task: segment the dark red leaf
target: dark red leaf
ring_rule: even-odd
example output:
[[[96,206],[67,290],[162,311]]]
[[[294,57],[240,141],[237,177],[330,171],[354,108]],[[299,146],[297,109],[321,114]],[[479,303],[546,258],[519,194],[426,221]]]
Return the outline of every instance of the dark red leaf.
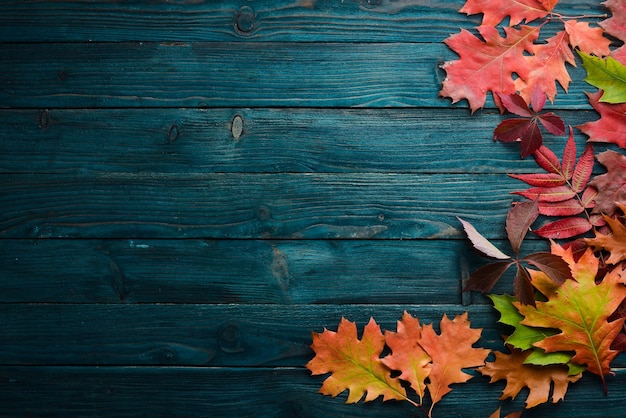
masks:
[[[503,121],[498,125],[494,131],[494,140],[499,140],[502,142],[509,143],[519,141],[526,135],[532,122],[528,119],[512,118]]]
[[[589,231],[592,227],[591,223],[586,219],[582,217],[568,217],[549,223],[534,231],[538,235],[545,238],[558,239],[562,239],[571,238]]]
[[[557,156],[547,147],[542,145],[533,155],[534,158],[538,165],[545,170],[550,173],[561,174],[562,170],[561,168],[561,164]]]
[[[585,208],[583,206],[579,200],[574,198],[559,202],[539,202],[539,214],[546,216],[570,216],[577,215],[583,212]]]
[[[521,140],[521,144],[520,151],[521,158],[525,158],[530,155],[531,155],[541,147],[543,140],[541,132],[537,123],[533,121],[529,125],[528,130],[524,136]]]
[[[525,100],[520,95],[516,94],[512,94],[508,95],[497,95],[500,97],[501,103],[508,111],[514,114],[525,117],[532,117],[533,114]]]
[[[534,296],[534,289],[531,283],[530,275],[524,267],[518,264],[517,267],[517,272],[514,281],[514,295],[517,300],[523,304],[528,305],[536,306]]]
[[[546,130],[554,135],[560,136],[566,134],[564,122],[559,116],[551,112],[550,112],[539,115],[538,116],[539,121]]]
[[[540,187],[551,187],[560,186],[566,184],[566,181],[561,175],[553,173],[535,173],[531,174],[507,174],[511,177],[523,181],[531,186]]]
[[[532,109],[536,112],[540,112],[543,108],[547,100],[547,96],[538,83],[537,83],[531,94],[531,103]]]
[[[551,280],[557,284],[561,284],[567,280],[573,278],[569,265],[560,256],[545,252],[540,252],[531,254],[523,258],[523,260],[536,267],[548,276]]]
[[[580,157],[573,174],[572,179],[572,187],[576,193],[582,192],[588,184],[592,174],[595,160],[594,159],[594,151],[592,145],[587,145]]]
[[[482,293],[488,293],[506,271],[515,262],[499,261],[481,267],[471,274],[463,291],[478,291]]]
[[[572,177],[576,163],[576,144],[574,140],[573,130],[570,126],[570,134],[567,142],[565,148],[562,160],[562,174],[565,179],[570,180]]]
[[[505,227],[509,241],[516,256],[519,254],[521,244],[533,222],[539,217],[538,201],[534,200],[535,201],[517,203],[508,212],[506,220],[506,227]]]
[[[522,196],[530,200],[539,200],[539,202],[558,202],[570,199],[576,196],[576,193],[567,186],[550,187],[536,187],[523,191],[512,192]]]

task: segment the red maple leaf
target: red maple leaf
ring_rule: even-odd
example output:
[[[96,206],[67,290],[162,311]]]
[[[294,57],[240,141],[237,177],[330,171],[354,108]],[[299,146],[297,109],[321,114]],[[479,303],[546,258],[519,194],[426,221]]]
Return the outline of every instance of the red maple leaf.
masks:
[[[588,122],[578,127],[582,132],[589,136],[589,141],[598,142],[614,143],[623,148],[626,148],[626,103],[614,104],[605,103],[599,101],[603,94],[602,90],[595,93],[587,93],[589,101],[593,108],[600,114],[601,118],[596,121]]]
[[[482,25],[489,25],[494,26],[498,24],[507,17],[510,17],[509,26],[514,26],[524,21],[529,22],[533,20],[545,17],[555,6],[558,0],[468,0],[465,4],[459,11],[469,15],[483,13]]]
[[[445,40],[446,45],[459,55],[459,60],[445,62],[442,68],[446,71],[447,75],[440,92],[441,96],[452,98],[453,103],[467,98],[472,112],[483,107],[486,100],[487,92],[507,95],[516,93],[516,87],[513,78],[514,73],[525,80],[529,77],[531,68],[525,53],[533,53],[535,45],[533,43],[539,35],[539,27],[523,26],[519,29],[505,28],[506,37],[501,37],[497,29],[492,26],[480,26],[478,30],[484,41],[475,36],[467,30],[463,30]]]

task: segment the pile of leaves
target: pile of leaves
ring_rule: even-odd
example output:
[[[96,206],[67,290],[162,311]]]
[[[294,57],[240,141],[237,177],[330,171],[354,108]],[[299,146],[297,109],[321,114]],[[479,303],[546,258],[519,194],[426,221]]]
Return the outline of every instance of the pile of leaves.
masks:
[[[326,329],[321,333],[313,333],[314,358],[306,365],[313,374],[329,374],[319,392],[333,397],[348,390],[347,404],[378,399],[407,401],[431,418],[436,404],[452,390],[450,384],[467,382],[472,376],[463,370],[472,369],[494,381],[504,380],[506,384],[500,399],[514,398],[527,388],[526,408],[563,399],[569,387],[586,373],[597,375],[606,394],[612,359],[626,349],[626,155],[626,0],[606,0],[603,5],[610,16],[565,17],[555,10],[559,0],[467,0],[460,13],[482,15],[482,22],[473,33],[465,29],[443,41],[460,57],[441,66],[447,74],[439,94],[456,102],[466,99],[472,113],[485,106],[489,93],[500,112],[516,115],[503,120],[494,130],[493,140],[519,144],[521,158],[532,157],[542,172],[510,175],[529,187],[513,193],[524,200],[514,202],[506,218],[506,232],[513,254],[506,254],[478,232],[471,223],[458,218],[474,249],[492,261],[472,273],[464,291],[478,291],[488,295],[510,333],[504,336],[502,352],[473,346],[479,341],[482,330],[471,328],[467,313],[451,319],[444,315],[436,331],[432,324],[423,325],[406,311],[394,331],[382,331],[372,317],[359,340],[356,325],[343,317],[336,332]],[[599,90],[587,94],[589,102],[600,118],[575,127],[588,137],[588,143],[579,156],[573,132],[556,113],[543,111],[547,101],[554,102],[559,84],[566,93],[571,79],[567,68],[581,62],[586,71],[586,82]],[[522,244],[530,230],[540,237],[550,239],[550,251],[522,255]],[[544,133],[560,136],[569,134],[561,158],[542,143]],[[488,294],[511,267],[515,270],[511,295]],[[592,143],[603,143],[609,149],[596,155]],[[542,40],[541,31],[550,26],[554,35]],[[506,417],[519,417],[523,411],[514,411]],[[500,408],[490,416],[500,417]]]

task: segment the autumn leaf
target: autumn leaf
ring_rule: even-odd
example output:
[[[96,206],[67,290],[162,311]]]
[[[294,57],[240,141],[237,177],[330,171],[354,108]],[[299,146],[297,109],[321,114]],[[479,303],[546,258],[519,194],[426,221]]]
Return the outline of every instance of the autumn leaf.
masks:
[[[589,54],[593,54],[599,57],[603,57],[610,54],[610,47],[611,41],[607,38],[603,36],[604,32],[603,28],[592,27],[586,22],[577,21],[572,19],[564,22],[564,26],[566,31],[569,36],[569,41],[572,47],[577,48],[584,53]]]
[[[522,414],[523,411],[516,411],[506,415],[504,418],[520,418]],[[495,411],[488,417],[490,418],[501,418],[501,408],[499,408]]]
[[[583,61],[583,65],[587,72],[587,76],[584,80],[588,83],[604,91],[599,101],[613,104],[626,102],[626,66],[610,56],[603,59],[578,51]]]
[[[473,112],[485,105],[487,91],[491,91],[494,95],[501,94],[514,94],[516,89],[513,77],[513,73],[525,80],[529,77],[530,69],[525,53],[532,53],[534,49],[534,42],[539,34],[539,27],[523,26],[519,29],[511,28],[505,28],[505,38],[501,37],[497,29],[492,26],[480,26],[478,30],[484,41],[475,36],[467,30],[463,30],[445,40],[446,45],[459,55],[459,60],[445,62],[442,67],[448,73],[440,92],[441,96],[451,98],[454,103],[466,98]]]
[[[506,385],[500,399],[515,398],[524,387],[529,390],[526,402],[526,409],[549,401],[552,386],[552,402],[556,403],[563,399],[570,383],[575,382],[581,378],[582,374],[570,376],[566,367],[556,365],[546,366],[527,365],[525,361],[531,352],[511,348],[511,355],[500,352],[494,352],[495,360],[478,369],[480,373],[490,377],[492,383],[499,380],[506,380]]]
[[[626,104],[614,104],[602,103],[599,100],[602,95],[602,91],[595,93],[587,93],[589,102],[592,106],[601,116],[599,120],[587,122],[580,126],[578,128],[589,137],[589,141],[596,142],[614,143],[623,148],[626,148]]]
[[[612,16],[609,18],[600,22],[599,25],[610,35],[626,43],[626,9],[623,0],[607,0],[602,3],[606,7],[611,11]],[[623,63],[626,64],[626,45],[622,45],[621,47],[611,52],[611,56]]]
[[[467,312],[450,320],[445,314],[440,323],[440,335],[436,334],[431,324],[424,326],[421,335],[420,344],[432,359],[432,364],[429,377],[428,388],[432,402],[431,409],[445,395],[451,391],[450,385],[454,383],[464,383],[473,377],[461,369],[482,366],[491,350],[480,348],[474,348],[473,344],[479,340],[482,330],[470,328]]]
[[[483,0],[467,0],[465,4],[459,11],[470,15],[483,13],[482,25],[497,26],[504,18],[509,17],[509,26],[515,26],[523,21],[528,22],[545,17],[555,6],[558,0],[547,1],[535,0],[496,0],[487,2]]]
[[[379,327],[373,319],[365,326],[362,339],[358,340],[356,324],[342,318],[336,333],[326,329],[321,333],[312,333],[313,341],[311,346],[317,355],[305,365],[314,375],[332,373],[323,383],[320,393],[334,397],[346,390],[350,390],[346,403],[357,403],[365,394],[365,401],[371,401],[382,395],[384,401],[389,400],[407,400],[406,393],[399,379],[390,377],[390,369],[381,361],[380,356],[385,345],[385,339]]]
[[[605,220],[612,232],[611,234],[603,234],[597,231],[595,234],[595,238],[587,238],[583,240],[587,245],[596,250],[604,250],[610,253],[610,256],[604,261],[608,264],[616,264],[622,261],[626,260],[626,225],[614,218],[604,215]],[[626,205],[618,204],[622,212],[626,214]]]
[[[618,208],[618,204],[626,205],[626,156],[612,150],[608,150],[598,154],[596,157],[599,162],[606,167],[607,173],[595,176],[590,183],[598,192],[595,201],[595,205],[592,212],[609,216],[613,216]]]
[[[575,280],[567,280],[558,287],[542,272],[531,271],[532,285],[546,297],[547,301],[537,301],[535,307],[518,303],[513,303],[524,317],[522,325],[557,329],[561,332],[532,344],[549,352],[573,351],[572,362],[586,366],[587,370],[601,377],[606,392],[605,376],[610,373],[610,362],[619,352],[610,348],[612,343],[621,330],[625,317],[609,322],[610,317],[626,297],[625,279],[621,277],[621,269],[617,269],[606,275],[600,284],[596,284],[596,276],[598,272],[598,260],[590,249],[582,255],[578,261],[574,261],[571,249],[565,250],[556,244],[552,244],[552,253],[561,256],[570,266]]]
[[[502,121],[496,128],[494,132],[494,140],[499,140],[506,143],[515,142],[519,141],[521,143],[520,152],[522,158],[532,154],[541,146],[543,140],[539,125],[541,125],[552,134],[557,135],[561,135],[565,134],[565,127],[561,118],[554,113],[550,112],[539,114],[545,104],[546,98],[545,94],[537,84],[531,96],[531,101],[532,111],[523,97],[517,94],[505,95],[498,95],[501,103],[508,111],[522,117],[523,118],[512,118]]]
[[[402,320],[397,322],[397,332],[385,331],[385,340],[387,345],[391,350],[391,354],[382,359],[383,364],[393,370],[402,371],[398,378],[409,383],[419,397],[421,405],[426,391],[426,379],[430,373],[431,367],[431,358],[422,347],[420,344],[422,329],[418,319],[413,317],[405,311],[403,315]]]

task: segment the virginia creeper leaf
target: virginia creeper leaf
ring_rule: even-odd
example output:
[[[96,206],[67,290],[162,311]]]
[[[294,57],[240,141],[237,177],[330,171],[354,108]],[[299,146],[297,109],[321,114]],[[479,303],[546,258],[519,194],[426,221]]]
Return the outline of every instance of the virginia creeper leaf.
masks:
[[[346,403],[357,403],[365,394],[365,401],[371,401],[381,396],[386,400],[406,400],[406,390],[402,387],[399,379],[390,377],[390,369],[381,361],[380,356],[385,344],[385,339],[379,327],[373,319],[365,326],[362,339],[358,340],[356,324],[343,318],[336,333],[326,329],[321,333],[312,333],[313,341],[311,346],[317,355],[305,365],[314,375],[332,373],[323,383],[320,393],[334,397],[349,389],[348,397]]]
[[[562,239],[571,238],[589,231],[593,225],[588,219],[581,217],[567,217],[551,222],[549,222],[534,231],[537,235],[545,238],[558,239]]]
[[[484,41],[465,30],[448,38],[443,42],[459,55],[459,60],[445,62],[442,68],[446,71],[447,75],[440,92],[440,96],[449,97],[455,103],[463,99],[467,99],[472,112],[484,106],[487,92],[490,91],[495,94],[514,94],[516,90],[513,78],[513,72],[523,79],[528,77],[530,69],[525,52],[532,53],[534,48],[533,44],[539,34],[539,27],[523,26],[519,29],[511,28],[505,28],[506,37],[502,38],[495,27],[482,25],[478,30]]]
[[[431,358],[422,347],[419,343],[421,337],[422,327],[417,318],[412,317],[406,310],[403,315],[402,320],[397,322],[397,332],[385,331],[385,340],[387,345],[391,350],[391,354],[383,358],[382,361],[386,366],[393,370],[402,371],[398,378],[410,383],[411,387],[415,390],[420,399],[421,404],[426,391],[426,385],[425,381],[430,372],[431,366]]]
[[[609,103],[622,103],[626,102],[626,66],[610,56],[604,59],[589,55],[579,51],[579,54],[583,61],[583,65],[587,72],[586,82],[604,91],[599,101]]]
[[[531,271],[532,285],[547,298],[547,302],[537,301],[535,307],[514,303],[524,318],[522,324],[534,327],[557,328],[561,332],[534,344],[547,352],[562,351],[571,351],[575,353],[572,359],[575,363],[587,366],[587,370],[601,377],[606,392],[605,376],[610,373],[610,362],[619,352],[611,349],[611,344],[622,328],[625,318],[609,322],[610,317],[626,297],[625,278],[621,278],[621,269],[617,269],[606,275],[600,283],[596,285],[596,276],[598,272],[598,260],[590,249],[583,254],[578,261],[574,261],[571,249],[563,250],[560,246],[552,244],[552,253],[559,255],[570,265],[575,280],[565,280],[555,292],[554,283],[544,273]]]
[[[536,252],[525,257],[522,259],[537,268],[549,277],[554,282],[557,284],[561,284],[569,279],[573,279],[569,265],[560,256],[549,253],[541,252]]]
[[[504,379],[506,384],[500,399],[515,398],[523,388],[528,388],[529,392],[526,401],[526,409],[549,401],[552,386],[552,402],[556,403],[563,399],[568,388],[569,383],[573,383],[580,379],[582,375],[569,376],[567,368],[560,366],[539,366],[524,364],[530,352],[511,348],[511,355],[500,352],[495,352],[495,360],[478,369],[483,375],[490,376],[492,382]]]
[[[626,260],[626,226],[618,220],[605,215],[604,218],[611,230],[612,234],[603,234],[597,231],[595,233],[595,238],[588,238],[584,239],[585,243],[596,250],[604,250],[610,253],[610,256],[604,261],[608,264],[616,264],[622,261]],[[620,204],[620,207],[625,214],[626,212],[626,206]]]
[[[607,173],[596,176],[589,184],[595,188],[598,192],[595,201],[595,206],[592,212],[612,216],[618,208],[618,204],[626,205],[626,156],[612,150],[608,150],[598,154],[596,158],[600,163],[606,167]]]
[[[593,28],[586,22],[581,22],[574,20],[568,20],[563,23],[568,34],[571,46],[578,49],[587,54],[593,54],[600,57],[609,55],[610,51],[609,46],[612,42],[603,36],[604,31],[600,28]]]
[[[465,4],[459,11],[469,15],[483,13],[482,25],[497,26],[506,16],[510,18],[509,25],[512,26],[519,24],[523,21],[527,22],[547,16],[559,0],[548,1],[534,0],[496,0],[487,2],[483,0],[467,0]]]
[[[492,288],[507,270],[511,266],[516,263],[512,261],[501,261],[488,264],[479,268],[471,274],[463,291],[478,291],[482,293],[488,293]]]
[[[475,229],[472,224],[458,217],[456,218],[461,222],[464,229],[474,248],[487,257],[495,259],[503,260],[507,260],[511,258],[511,257],[503,253]]]
[[[514,279],[514,294],[520,303],[535,306],[534,290],[531,284],[530,276],[526,268],[519,264],[516,264],[517,270],[516,275]]]
[[[445,314],[440,323],[440,335],[436,335],[432,325],[425,325],[422,330],[420,344],[432,359],[432,363],[428,386],[432,402],[431,409],[438,402],[451,390],[450,385],[454,383],[464,383],[473,377],[461,369],[480,366],[484,365],[486,358],[491,351],[483,348],[474,348],[473,344],[479,340],[482,330],[470,328],[467,312],[457,316],[451,321]]]
[[[623,148],[626,148],[626,103],[618,104],[610,104],[598,102],[603,92],[587,93],[590,105],[602,116],[599,120],[587,122],[578,127],[582,132],[589,136],[589,141],[598,142],[614,143]]]
[[[529,202],[521,202],[514,205],[509,211],[507,215],[505,228],[509,240],[516,257],[519,253],[521,245],[531,225],[532,225],[539,215],[538,206],[538,201],[531,201]]]

